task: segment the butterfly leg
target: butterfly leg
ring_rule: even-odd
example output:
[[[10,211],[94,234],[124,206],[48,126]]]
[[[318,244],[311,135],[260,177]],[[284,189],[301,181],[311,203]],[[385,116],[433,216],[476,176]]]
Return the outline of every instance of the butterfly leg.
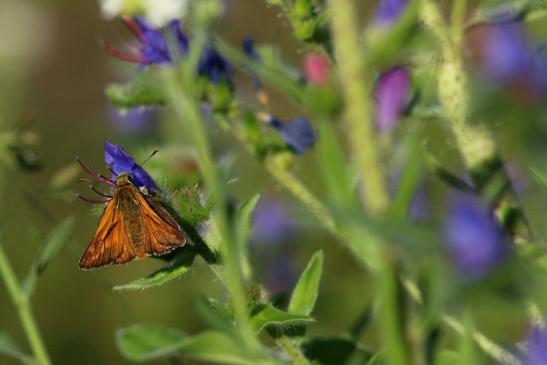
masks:
[[[110,202],[107,200],[98,200],[90,199],[85,197],[80,194],[76,194],[76,196],[86,202],[93,204],[104,204]]]
[[[104,193],[98,190],[92,185],[90,185],[90,189],[98,195],[105,198],[112,199],[112,196]]]

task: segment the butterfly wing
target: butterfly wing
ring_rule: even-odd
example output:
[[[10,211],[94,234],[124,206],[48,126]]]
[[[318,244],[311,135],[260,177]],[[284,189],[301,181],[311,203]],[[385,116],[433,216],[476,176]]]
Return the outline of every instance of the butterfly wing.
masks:
[[[117,209],[119,199],[115,196],[106,206],[101,217],[94,237],[83,254],[79,263],[79,267],[83,269],[91,269],[114,263],[119,264],[125,263],[136,257],[136,255],[131,244],[130,238],[124,224],[122,212]]]
[[[178,224],[169,212],[153,197],[139,193],[140,197],[139,205],[141,206],[143,217],[144,246],[147,255],[162,255],[167,253],[178,247],[183,246],[186,242],[186,238]]]

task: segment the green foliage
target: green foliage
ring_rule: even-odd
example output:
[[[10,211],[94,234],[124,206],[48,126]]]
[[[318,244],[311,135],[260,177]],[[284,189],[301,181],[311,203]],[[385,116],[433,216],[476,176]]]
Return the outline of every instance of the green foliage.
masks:
[[[167,356],[176,353],[187,335],[177,330],[156,325],[150,324],[139,324],[124,328],[116,332],[116,339],[118,348],[125,357],[131,360],[140,362]]]
[[[156,70],[153,68],[148,68],[139,72],[129,81],[125,83],[115,83],[108,85],[105,91],[107,97],[113,106],[120,108],[131,108],[145,106],[152,106],[163,105],[166,99],[160,86]]]
[[[163,285],[184,275],[189,271],[193,263],[195,256],[194,252],[182,252],[169,264],[145,277],[136,280],[126,284],[118,285],[113,288],[115,290],[142,290]]]
[[[348,365],[369,364],[369,362],[373,357],[371,353],[356,343],[346,338],[341,337],[337,338],[313,338],[302,344],[302,346],[304,353],[314,364],[323,365]]]
[[[27,296],[31,296],[35,288],[37,278],[46,268],[51,261],[58,255],[62,248],[68,242],[68,237],[73,229],[74,221],[74,217],[66,217],[55,227],[51,231],[42,243],[38,253],[31,266],[30,271],[23,284],[23,290]]]
[[[130,360],[141,362],[164,357],[180,355],[184,358],[223,364],[244,365],[255,364],[256,359],[243,353],[239,344],[232,338],[220,332],[208,331],[192,336],[185,335],[180,331],[155,325],[141,324],[125,328],[119,331],[116,336],[118,346],[123,355]]]
[[[8,333],[0,331],[0,354],[19,360],[22,364],[29,365],[35,365],[37,364],[32,357],[24,353],[16,344]]]
[[[258,304],[253,310],[251,316],[251,325],[256,332],[260,332],[267,328],[274,328],[278,330],[286,329],[290,327],[314,323],[314,321],[311,317],[302,314],[285,312],[276,308],[270,304]]]
[[[313,309],[318,295],[321,276],[323,268],[323,252],[321,251],[315,253],[301,275],[291,296],[287,312],[295,314],[309,315]]]

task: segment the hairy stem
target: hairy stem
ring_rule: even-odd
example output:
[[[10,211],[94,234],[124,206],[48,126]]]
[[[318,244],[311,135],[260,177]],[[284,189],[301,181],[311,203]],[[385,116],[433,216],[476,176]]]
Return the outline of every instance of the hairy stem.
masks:
[[[467,80],[462,58],[462,48],[464,27],[463,23],[466,4],[466,0],[457,0],[454,4],[453,17],[453,23],[450,29],[444,20],[434,0],[423,0],[420,12],[421,19],[438,40],[442,51],[442,58],[438,72],[438,92],[440,101],[450,120],[450,127],[454,136],[463,160],[473,180],[475,187],[485,201],[496,210],[496,214],[503,227],[515,237],[515,242],[529,239],[531,234],[522,210],[518,203],[491,133],[484,125],[472,122],[469,117],[468,87]]]
[[[281,336],[275,339],[276,345],[282,349],[290,358],[293,365],[312,365],[302,352],[298,345],[293,342],[289,337],[285,336]]]
[[[336,59],[339,69],[340,80],[345,100],[345,130],[352,155],[355,159],[357,166],[361,184],[363,204],[373,213],[382,213],[387,209],[389,200],[382,171],[378,159],[378,149],[375,142],[373,119],[373,106],[371,98],[372,76],[367,67],[363,67],[361,53],[362,45],[359,39],[360,33],[356,17],[358,13],[352,0],[329,0],[329,6],[331,18],[331,27]]]
[[[50,365],[51,363],[35,320],[31,311],[30,305],[27,298],[24,294],[16,277],[1,243],[0,244],[0,273],[6,286],[9,295],[16,309],[23,328],[35,358],[36,363],[40,365]]]

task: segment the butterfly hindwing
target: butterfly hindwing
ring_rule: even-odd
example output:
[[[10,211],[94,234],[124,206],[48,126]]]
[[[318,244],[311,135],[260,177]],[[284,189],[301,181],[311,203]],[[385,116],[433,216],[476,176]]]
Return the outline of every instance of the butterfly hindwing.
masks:
[[[139,193],[139,204],[141,208],[144,238],[143,243],[147,255],[162,255],[171,251],[177,247],[182,246],[186,243],[186,237],[182,232],[178,224],[168,211],[153,197]]]

